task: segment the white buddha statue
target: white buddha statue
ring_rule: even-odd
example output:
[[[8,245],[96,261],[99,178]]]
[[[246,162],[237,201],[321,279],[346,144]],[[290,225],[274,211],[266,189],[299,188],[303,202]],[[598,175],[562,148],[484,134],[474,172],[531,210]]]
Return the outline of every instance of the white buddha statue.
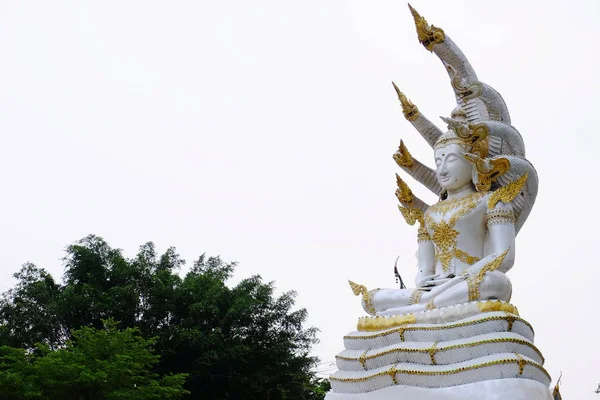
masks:
[[[443,200],[428,208],[423,217],[418,216],[421,224],[418,243],[418,271],[416,279],[416,289],[382,289],[371,292],[371,305],[379,315],[407,313],[479,300],[497,299],[509,302],[511,294],[511,284],[505,273],[513,266],[515,253],[515,219],[511,202],[520,191],[527,176],[495,192],[476,191],[477,169],[472,160],[480,160],[478,156],[471,154],[473,147],[451,130],[439,138],[434,147],[437,180],[444,191]],[[403,214],[408,215],[412,210],[405,207]]]
[[[400,315],[481,300],[510,300],[512,288],[506,274],[515,262],[515,236],[531,206],[525,199],[531,199],[529,191],[524,191],[530,172],[536,172],[526,159],[513,151],[523,143],[514,135],[513,128],[506,124],[504,131],[487,123],[474,124],[467,122],[465,110],[457,106],[450,118],[441,118],[449,125],[446,133],[437,132],[433,146],[436,171],[429,170],[412,157],[402,142],[394,158],[401,167],[422,182],[437,180],[436,190],[440,196],[440,201],[430,207],[416,197],[398,175],[397,196],[402,205],[400,209],[409,225],[419,221],[416,289],[378,289],[368,292],[365,287],[351,283],[355,294],[363,293],[363,307],[371,315]],[[414,105],[413,106],[396,87],[406,115],[423,119]],[[490,155],[490,145],[496,148],[497,153],[505,152],[510,154]],[[518,215],[524,217],[516,227]],[[498,183],[499,177],[504,177],[503,184]],[[506,175],[514,178],[507,181]]]
[[[359,318],[356,330],[344,336],[344,350],[336,356],[337,371],[330,377],[332,388],[326,400],[441,399],[485,399],[506,400],[521,399],[550,400],[550,374],[543,368],[544,358],[535,346],[533,328],[520,316],[516,307],[509,303],[512,290],[507,274],[515,262],[515,239],[532,209],[538,191],[538,178],[534,166],[527,160],[522,136],[511,124],[510,114],[502,97],[494,88],[480,81],[463,53],[441,28],[431,25],[409,5],[414,18],[418,38],[425,48],[439,57],[449,75],[457,106],[449,118],[443,118],[449,129],[442,131],[426,118],[394,84],[404,115],[432,148],[435,169],[429,168],[411,155],[402,140],[394,158],[399,167],[431,191],[440,200],[430,206],[415,196],[402,179],[397,174],[397,195],[403,217],[410,226],[418,222],[416,288],[375,289],[370,291],[364,286],[350,282],[355,295],[362,294],[362,306],[371,316]]]

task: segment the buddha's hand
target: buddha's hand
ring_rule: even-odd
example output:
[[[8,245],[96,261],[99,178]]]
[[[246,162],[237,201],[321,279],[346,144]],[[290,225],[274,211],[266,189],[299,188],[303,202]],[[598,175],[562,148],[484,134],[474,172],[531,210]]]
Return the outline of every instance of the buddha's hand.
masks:
[[[415,281],[416,285],[416,287],[420,289],[425,287],[427,283],[428,282],[438,277],[438,274],[434,274],[432,275],[425,272],[419,271],[417,274]]]
[[[431,290],[434,287],[438,286],[447,282],[454,278],[454,274],[437,274],[424,276],[420,277],[418,273],[416,281],[417,288],[427,291]]]

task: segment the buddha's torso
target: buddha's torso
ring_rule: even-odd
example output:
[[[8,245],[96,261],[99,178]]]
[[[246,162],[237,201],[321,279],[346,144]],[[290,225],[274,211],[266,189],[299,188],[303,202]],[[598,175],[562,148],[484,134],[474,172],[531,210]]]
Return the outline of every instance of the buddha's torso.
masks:
[[[425,226],[434,244],[436,267],[436,274],[450,274],[459,275],[471,265],[480,260],[484,255],[485,236],[487,232],[486,217],[488,192],[476,192],[457,199],[441,201],[429,207],[425,214]]]

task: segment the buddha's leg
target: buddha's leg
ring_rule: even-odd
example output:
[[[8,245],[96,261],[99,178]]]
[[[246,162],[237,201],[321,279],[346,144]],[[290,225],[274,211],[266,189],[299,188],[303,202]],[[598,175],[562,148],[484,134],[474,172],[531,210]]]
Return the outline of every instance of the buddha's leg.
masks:
[[[511,296],[512,288],[510,281],[506,275],[499,271],[490,271],[484,274],[483,279],[481,279],[476,275],[472,275],[464,280],[438,295],[434,299],[434,303],[436,307],[442,307],[465,303],[471,301],[496,299],[500,300],[509,301]]]
[[[506,274],[500,271],[496,270],[487,273],[479,286],[480,296],[480,300],[487,300],[494,299],[506,301],[510,301],[512,294],[512,284]]]
[[[416,289],[379,289],[371,292],[371,300],[373,308],[379,313],[384,312],[389,309],[397,309],[412,304],[421,296],[423,292],[419,293]]]
[[[409,289],[408,291],[412,293],[408,301],[401,304],[393,301],[387,304],[385,309],[381,309],[377,310],[377,315],[383,316],[390,315],[395,315],[411,313],[424,311],[428,305],[429,302],[455,286],[464,283],[464,278],[459,276],[453,278],[446,282],[432,288],[428,291],[420,291]]]
[[[438,286],[434,287],[429,290],[405,289],[379,289],[371,292],[371,301],[374,308],[378,315],[395,315],[421,311],[425,309],[427,303],[443,292],[458,284],[462,281],[462,277],[455,277],[449,281]]]

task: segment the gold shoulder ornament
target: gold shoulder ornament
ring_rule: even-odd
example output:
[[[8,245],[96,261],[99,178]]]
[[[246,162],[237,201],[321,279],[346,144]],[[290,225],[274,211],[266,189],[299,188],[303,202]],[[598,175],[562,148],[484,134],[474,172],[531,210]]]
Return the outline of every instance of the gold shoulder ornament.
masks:
[[[405,220],[408,224],[412,226],[418,221],[419,225],[417,238],[418,242],[428,241],[432,240],[425,226],[424,218],[424,214],[422,210],[415,208],[403,207],[399,205],[398,207]]]
[[[408,224],[412,226],[418,221],[422,227],[424,224],[424,214],[422,210],[415,208],[410,208],[399,206],[398,207],[405,220]]]
[[[493,209],[499,201],[506,203],[513,201],[521,191],[526,182],[528,178],[528,174],[526,173],[518,179],[505,186],[498,189],[491,194],[488,200],[488,209]]]

